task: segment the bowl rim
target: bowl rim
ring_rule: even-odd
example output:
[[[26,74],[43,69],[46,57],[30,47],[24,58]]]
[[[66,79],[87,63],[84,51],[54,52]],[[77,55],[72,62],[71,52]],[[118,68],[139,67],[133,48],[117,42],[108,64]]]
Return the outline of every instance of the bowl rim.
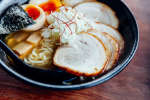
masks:
[[[130,62],[134,56],[138,47],[139,39],[139,32],[138,25],[136,21],[136,19],[131,11],[127,6],[127,4],[121,1],[119,2],[122,3],[130,13],[134,23],[135,23],[136,32],[134,32],[138,34],[135,35],[135,39],[133,47],[130,53],[124,60],[121,64],[118,65],[113,69],[99,78],[89,82],[80,84],[72,85],[53,85],[40,82],[30,79],[20,74],[9,67],[0,59],[0,64],[4,70],[8,72],[8,74],[10,74],[14,76],[18,79],[23,81],[34,86],[42,87],[50,89],[59,90],[71,90],[82,89],[91,87],[104,83],[112,78],[121,72]]]

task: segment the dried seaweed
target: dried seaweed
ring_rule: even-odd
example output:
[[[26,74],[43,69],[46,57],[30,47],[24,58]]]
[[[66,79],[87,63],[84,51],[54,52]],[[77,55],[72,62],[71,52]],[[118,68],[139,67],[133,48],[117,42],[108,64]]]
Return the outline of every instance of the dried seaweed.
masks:
[[[29,17],[27,13],[23,10],[23,8],[17,5],[13,5],[15,6],[11,6],[1,18],[0,21],[0,34],[7,34],[18,31],[28,26],[29,25],[33,24],[34,23],[33,19]]]

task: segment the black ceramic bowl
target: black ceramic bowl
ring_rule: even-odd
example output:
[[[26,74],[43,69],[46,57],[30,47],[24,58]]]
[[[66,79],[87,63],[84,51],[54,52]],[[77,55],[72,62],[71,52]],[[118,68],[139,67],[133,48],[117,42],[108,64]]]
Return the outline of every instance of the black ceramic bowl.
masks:
[[[27,83],[30,83],[31,85],[43,87],[53,89],[62,90],[66,90],[81,89],[86,88],[100,84],[101,84],[112,78],[120,72],[126,67],[133,57],[137,48],[138,44],[139,37],[137,25],[135,19],[132,14],[130,10],[128,8],[122,1],[118,0],[98,0],[105,3],[111,7],[115,12],[116,10],[117,16],[118,16],[120,21],[120,25],[119,30],[123,37],[124,37],[125,43],[125,48],[124,52],[120,58],[119,59],[117,64],[115,68],[104,74],[96,77],[95,79],[89,78],[88,78],[84,80],[80,80],[79,77],[76,77],[72,75],[65,73],[64,73],[53,78],[54,76],[43,71],[41,73],[31,72],[26,71],[28,70],[22,69],[21,70],[21,66],[17,67],[16,66],[18,65],[14,65],[10,63],[5,54],[1,49],[0,52],[0,61],[1,67],[2,67],[10,74],[16,77],[17,78],[22,80]],[[69,81],[72,81],[72,84],[69,84]],[[3,38],[2,35],[1,38]]]

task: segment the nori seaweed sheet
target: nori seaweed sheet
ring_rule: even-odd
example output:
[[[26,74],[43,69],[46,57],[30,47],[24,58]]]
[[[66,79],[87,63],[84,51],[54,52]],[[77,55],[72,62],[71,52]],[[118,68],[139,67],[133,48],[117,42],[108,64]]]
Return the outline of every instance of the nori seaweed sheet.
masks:
[[[8,9],[5,14],[1,17],[0,22],[0,34],[7,34],[18,31],[28,26],[29,25],[34,24],[34,23],[33,19],[29,17],[27,13],[23,10],[23,8],[18,5],[14,5],[9,8]]]

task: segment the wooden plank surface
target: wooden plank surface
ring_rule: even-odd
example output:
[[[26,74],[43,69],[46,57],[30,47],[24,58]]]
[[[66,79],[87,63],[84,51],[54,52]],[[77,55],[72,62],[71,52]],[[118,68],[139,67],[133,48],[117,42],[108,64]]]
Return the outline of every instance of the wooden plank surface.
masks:
[[[0,100],[149,100],[150,98],[150,0],[124,0],[132,10],[133,12],[136,16],[140,29],[140,41],[139,48],[134,58],[127,68],[117,76],[109,81],[101,85],[94,87],[86,89],[73,91],[58,91],[46,90],[29,86],[20,81],[17,80],[12,77],[8,76],[6,72],[1,69],[0,70]]]

